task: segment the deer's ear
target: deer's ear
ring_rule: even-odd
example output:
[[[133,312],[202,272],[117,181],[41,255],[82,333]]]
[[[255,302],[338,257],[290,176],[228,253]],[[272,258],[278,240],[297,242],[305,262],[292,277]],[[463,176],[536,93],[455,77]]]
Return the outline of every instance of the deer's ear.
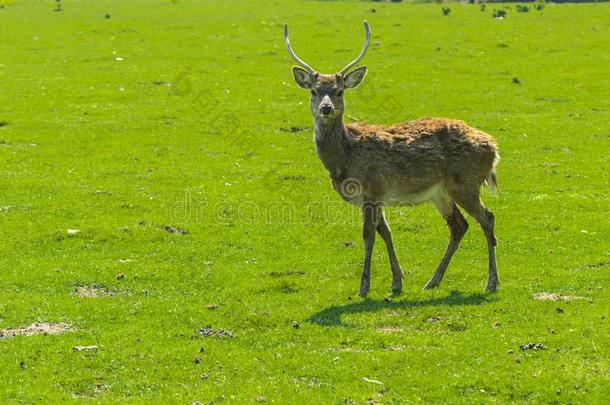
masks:
[[[306,70],[297,66],[293,66],[292,71],[293,75],[296,82],[301,88],[306,89],[311,89],[313,85],[313,75]]]
[[[361,66],[344,76],[344,84],[345,88],[353,88],[359,85],[363,79],[367,71],[367,66]]]

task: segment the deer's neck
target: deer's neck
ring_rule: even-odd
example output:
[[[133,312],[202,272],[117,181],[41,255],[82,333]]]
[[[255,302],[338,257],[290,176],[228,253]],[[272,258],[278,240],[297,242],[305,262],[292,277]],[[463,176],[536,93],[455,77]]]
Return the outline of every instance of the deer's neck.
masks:
[[[350,150],[351,140],[350,136],[344,124],[341,116],[331,120],[314,118],[314,138],[318,154],[323,164],[332,178],[340,178],[344,177],[346,169],[345,164],[348,161],[347,156]]]

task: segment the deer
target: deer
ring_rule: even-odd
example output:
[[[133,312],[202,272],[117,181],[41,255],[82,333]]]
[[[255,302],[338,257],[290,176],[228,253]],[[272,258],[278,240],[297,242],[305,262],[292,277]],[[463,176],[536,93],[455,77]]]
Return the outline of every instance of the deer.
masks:
[[[287,24],[284,25],[284,40],[289,54],[298,65],[291,68],[297,86],[311,92],[310,106],[314,124],[314,142],[317,153],[330,178],[332,186],[345,202],[361,208],[363,221],[364,260],[358,295],[365,298],[370,290],[372,252],[377,232],[385,243],[392,271],[391,293],[398,294],[402,288],[403,273],[396,254],[389,225],[384,215],[384,208],[394,206],[412,206],[431,202],[446,221],[450,236],[445,252],[435,271],[424,288],[431,289],[439,286],[450,262],[469,226],[460,209],[462,209],[478,222],[486,238],[488,257],[488,277],[486,291],[495,292],[499,283],[495,251],[497,244],[494,232],[494,215],[483,204],[480,197],[481,186],[485,183],[495,193],[497,186],[496,166],[500,158],[495,139],[480,130],[467,125],[464,121],[445,118],[426,118],[389,125],[378,125],[366,123],[344,123],[345,106],[344,91],[357,87],[366,75],[367,67],[363,65],[352,70],[364,57],[370,44],[371,30],[368,22],[364,21],[365,36],[364,45],[357,57],[336,74],[320,74],[297,56],[290,43]]]

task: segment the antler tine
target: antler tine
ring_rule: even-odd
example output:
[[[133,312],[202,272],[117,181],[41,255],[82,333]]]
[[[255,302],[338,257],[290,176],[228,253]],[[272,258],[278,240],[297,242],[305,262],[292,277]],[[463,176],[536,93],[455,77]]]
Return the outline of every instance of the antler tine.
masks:
[[[340,76],[341,75],[345,74],[348,70],[359,62],[365,55],[370,43],[371,31],[370,27],[367,21],[364,19],[365,37],[365,41],[362,49],[359,55],[355,59],[339,72]]]
[[[284,38],[288,52],[297,63],[308,71],[309,73],[314,74],[316,73],[315,70],[297,56],[292,49],[290,43],[288,33],[288,28],[287,24],[284,24]]]

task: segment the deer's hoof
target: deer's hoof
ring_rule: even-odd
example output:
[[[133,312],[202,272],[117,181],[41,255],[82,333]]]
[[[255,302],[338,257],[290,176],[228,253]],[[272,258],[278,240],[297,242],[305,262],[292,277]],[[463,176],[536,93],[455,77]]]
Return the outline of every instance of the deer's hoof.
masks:
[[[440,282],[435,280],[430,280],[424,287],[424,289],[431,289],[435,288],[439,286]]]
[[[402,290],[402,283],[394,283],[393,285],[392,283],[391,290],[392,294],[399,294]]]
[[[486,291],[492,293],[496,292],[497,288],[497,284],[495,283],[488,283],[487,288],[486,286]]]
[[[362,287],[361,287],[358,293],[359,296],[363,298],[366,298],[369,291],[369,290],[368,286],[364,286]]]

